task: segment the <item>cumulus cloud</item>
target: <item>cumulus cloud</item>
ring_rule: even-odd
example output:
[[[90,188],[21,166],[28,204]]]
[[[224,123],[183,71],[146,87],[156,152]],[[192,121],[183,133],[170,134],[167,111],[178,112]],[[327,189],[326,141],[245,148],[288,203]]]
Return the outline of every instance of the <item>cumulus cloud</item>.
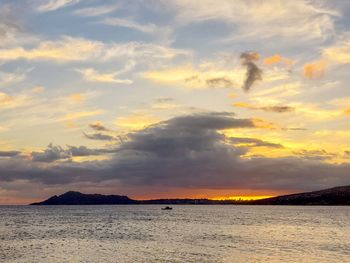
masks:
[[[240,55],[240,56],[242,63],[242,65],[246,67],[246,77],[245,79],[242,87],[244,91],[249,91],[253,84],[257,81],[262,80],[262,71],[255,63],[255,61],[259,59],[259,54],[255,52],[245,52]]]
[[[47,148],[41,151],[34,151],[30,153],[31,160],[35,162],[51,163],[52,162],[64,160],[71,160],[72,157],[81,157],[97,155],[106,154],[114,152],[114,149],[91,149],[85,146],[71,146],[69,145],[64,148],[64,147],[50,143]],[[7,152],[9,156],[16,156],[20,154],[20,152],[12,151],[14,152]],[[4,151],[4,156],[6,153]],[[0,155],[1,157],[1,152]]]
[[[264,145],[275,148],[280,146],[251,138],[227,137],[220,131],[227,129],[245,128],[249,129],[256,128],[251,120],[236,118],[232,113],[205,113],[181,116],[176,117],[128,134],[128,140],[116,146],[111,152],[110,158],[106,160],[82,162],[51,162],[67,155],[60,147],[49,146],[41,155],[36,154],[37,161],[28,160],[20,161],[15,157],[0,159],[0,181],[28,180],[48,185],[65,185],[73,183],[118,181],[120,185],[131,187],[162,187],[162,189],[180,188],[213,189],[279,189],[308,190],[338,185],[344,185],[349,183],[348,172],[350,168],[350,163],[331,164],[319,159],[314,159],[299,157],[270,158],[266,157],[243,157],[250,147],[257,147]],[[86,148],[71,148],[70,152],[77,155],[92,154]],[[236,146],[232,141],[240,142],[247,145]],[[43,164],[45,160],[53,163]]]
[[[69,153],[70,152],[65,151],[61,146],[55,146],[51,143],[46,147],[48,148],[41,152],[33,152],[31,153],[31,157],[33,161],[42,162],[52,162],[57,160],[66,159],[71,157]]]

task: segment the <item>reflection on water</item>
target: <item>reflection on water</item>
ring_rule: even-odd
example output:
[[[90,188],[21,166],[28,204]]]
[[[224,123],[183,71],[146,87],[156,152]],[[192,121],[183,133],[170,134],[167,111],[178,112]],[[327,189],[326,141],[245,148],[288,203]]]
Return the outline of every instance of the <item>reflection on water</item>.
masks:
[[[270,262],[350,262],[350,207],[294,207],[262,206],[174,206],[172,211],[162,211],[160,206],[67,206],[45,207],[14,206],[10,207],[0,206],[0,262],[99,262]]]

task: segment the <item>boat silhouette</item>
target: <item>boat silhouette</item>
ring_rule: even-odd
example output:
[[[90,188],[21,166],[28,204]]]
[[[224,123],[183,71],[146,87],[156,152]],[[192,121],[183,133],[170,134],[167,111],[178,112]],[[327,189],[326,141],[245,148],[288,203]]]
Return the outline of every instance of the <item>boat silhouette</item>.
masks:
[[[163,210],[172,210],[174,208],[167,206],[163,208],[161,209]]]

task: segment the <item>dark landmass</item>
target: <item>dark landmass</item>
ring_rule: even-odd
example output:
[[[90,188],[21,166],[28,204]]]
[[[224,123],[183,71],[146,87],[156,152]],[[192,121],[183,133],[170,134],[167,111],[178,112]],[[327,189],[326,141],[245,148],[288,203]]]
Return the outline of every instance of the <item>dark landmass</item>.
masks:
[[[318,191],[317,191],[280,196],[264,199],[252,201],[251,200],[250,204],[263,205],[350,205],[350,186],[342,186]]]
[[[138,202],[131,199],[126,196],[112,195],[90,194],[85,194],[78,192],[70,191],[58,196],[53,196],[43,202],[33,203],[30,205],[105,205],[126,204],[135,204]]]
[[[222,200],[200,199],[165,199],[143,200],[133,200],[126,196],[114,195],[87,194],[71,191],[61,195],[57,196],[56,195],[42,202],[34,203],[30,205],[113,205],[136,204],[150,204],[173,205],[177,204],[182,205],[214,205],[223,204],[228,205],[233,204],[240,205],[244,204],[245,205],[350,205],[350,186],[342,186],[333,188],[317,191],[287,195],[258,200],[251,200],[247,201],[239,200]]]

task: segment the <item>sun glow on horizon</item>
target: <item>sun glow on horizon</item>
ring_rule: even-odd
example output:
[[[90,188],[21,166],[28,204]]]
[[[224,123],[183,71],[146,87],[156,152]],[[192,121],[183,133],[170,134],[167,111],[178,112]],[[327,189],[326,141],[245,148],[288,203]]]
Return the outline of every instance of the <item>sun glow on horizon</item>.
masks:
[[[215,200],[222,201],[227,200],[242,201],[257,200],[269,198],[273,197],[275,197],[271,195],[268,195],[264,196],[221,196],[212,198],[208,198],[211,200]]]

